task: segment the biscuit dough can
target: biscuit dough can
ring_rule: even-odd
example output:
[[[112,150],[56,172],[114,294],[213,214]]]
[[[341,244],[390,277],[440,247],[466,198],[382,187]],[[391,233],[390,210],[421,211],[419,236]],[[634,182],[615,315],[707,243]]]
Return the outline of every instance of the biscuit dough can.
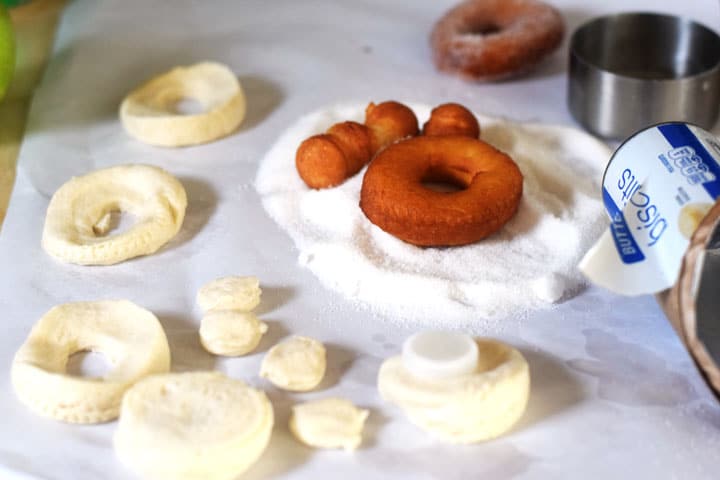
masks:
[[[618,147],[608,163],[602,182],[602,197],[610,222],[609,228],[580,262],[579,268],[593,283],[623,295],[654,294],[702,373],[717,395],[720,391],[720,297],[717,292],[720,282],[720,140],[711,133],[694,125],[681,122],[669,122],[652,126],[637,132]]]

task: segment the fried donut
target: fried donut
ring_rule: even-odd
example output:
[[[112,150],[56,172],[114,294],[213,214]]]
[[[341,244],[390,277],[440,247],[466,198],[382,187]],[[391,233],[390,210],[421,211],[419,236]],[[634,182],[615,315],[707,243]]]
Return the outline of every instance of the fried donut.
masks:
[[[564,24],[560,13],[552,6],[536,0],[467,0],[449,11],[436,23],[431,35],[431,42],[434,63],[439,70],[458,74],[472,80],[482,81],[502,79],[525,72],[555,50],[561,43],[564,32]]]
[[[349,121],[335,124],[325,134],[315,135],[302,142],[296,153],[296,167],[299,174],[308,187],[318,189],[332,187],[338,185],[361,170],[380,149],[398,140],[418,133],[418,121],[411,109],[397,102],[389,101],[377,105],[370,103],[367,108],[365,124]]]
[[[514,161],[508,156],[483,141],[461,136],[448,136],[424,137],[420,136],[393,144],[377,155],[366,171],[361,190],[360,207],[370,221],[385,231],[406,242],[419,246],[455,246],[473,243],[494,233],[513,217],[518,207],[523,187],[523,176]],[[464,188],[459,192],[440,192],[427,188],[422,182],[448,182]]]
[[[438,136],[459,135],[478,139],[480,132],[480,126],[475,116],[468,109],[461,105],[456,103],[447,103],[434,108],[429,119],[423,126],[423,135],[428,136]]]

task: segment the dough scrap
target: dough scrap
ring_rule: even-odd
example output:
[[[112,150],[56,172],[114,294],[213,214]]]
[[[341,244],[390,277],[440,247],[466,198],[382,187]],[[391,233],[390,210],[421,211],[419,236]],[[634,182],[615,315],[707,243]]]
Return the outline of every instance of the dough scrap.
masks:
[[[378,377],[378,387],[381,395],[384,399],[401,407],[413,423],[444,440],[453,443],[472,443],[495,438],[510,429],[521,417],[525,410],[529,396],[530,380],[528,364],[520,352],[513,348],[500,342],[488,339],[477,339],[480,356],[476,372],[451,378],[430,380],[414,377],[404,366],[400,355],[386,360],[381,366]]]
[[[187,205],[187,198],[184,186],[174,177],[157,166],[138,165],[122,165],[101,169],[79,177],[74,177],[59,188],[52,197],[47,210],[42,239],[42,245],[45,251],[61,261],[84,265],[110,265],[135,257],[154,253],[175,236],[182,226]],[[126,212],[134,216],[136,221],[128,230],[115,235],[103,236],[109,229],[111,212]]]
[[[123,101],[120,108],[120,118],[126,131],[138,140],[153,145],[169,147],[177,147],[206,143],[228,135],[237,129],[244,119],[246,111],[246,99],[242,88],[235,74],[225,65],[212,62],[202,62],[193,65],[175,68],[151,79],[130,93]],[[201,113],[184,115],[177,112],[177,104],[186,99],[192,99],[201,104],[205,111]]]
[[[228,310],[237,310],[247,312],[251,311],[259,305],[262,291],[261,291],[258,278],[253,276],[229,276],[216,279],[206,284],[198,290],[197,299],[197,303],[205,312],[213,309]]]
[[[312,338],[300,336],[294,336],[272,347],[263,359],[261,366],[260,376],[267,379],[276,386],[283,389],[293,391],[309,391],[319,385],[325,373],[326,367],[326,350],[322,343]]]
[[[261,338],[268,328],[266,324],[259,320],[253,313],[234,310],[218,310],[214,309],[206,313],[202,319],[199,331],[201,342],[205,349],[214,354],[226,356],[238,356],[246,354],[254,350],[260,342]]]
[[[269,442],[274,421],[273,409],[265,394],[219,372],[187,372],[152,376],[138,383],[128,391],[123,400],[119,424],[114,437],[115,451],[121,461],[146,478],[182,480],[232,480],[258,460]]]
[[[359,409],[348,400],[341,398],[332,397],[306,402],[292,407],[292,412],[289,422],[289,429],[299,441],[311,447],[331,449],[336,448],[342,448],[346,450],[355,450],[361,443],[364,424],[369,414],[369,410]]]
[[[66,303],[52,308],[34,326],[25,342],[15,355],[11,369],[12,384],[19,399],[29,408],[39,414],[69,423],[97,423],[112,420],[118,416],[123,393],[136,382],[147,375],[168,372],[170,365],[170,352],[166,336],[157,318],[150,312],[126,300]],[[70,375],[65,372],[70,355],[83,351],[102,352],[114,367],[101,378],[90,378]]]

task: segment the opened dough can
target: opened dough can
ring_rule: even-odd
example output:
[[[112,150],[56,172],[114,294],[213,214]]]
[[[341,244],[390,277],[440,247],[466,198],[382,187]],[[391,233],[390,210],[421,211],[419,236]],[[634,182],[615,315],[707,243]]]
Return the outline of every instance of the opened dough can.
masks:
[[[602,183],[602,196],[610,221],[610,227],[580,262],[580,270],[594,283],[623,295],[655,294],[669,319],[711,387],[720,395],[720,322],[720,296],[715,293],[720,277],[720,201],[720,140],[702,128],[682,122],[670,122],[653,126],[638,132],[619,146],[608,163]]]

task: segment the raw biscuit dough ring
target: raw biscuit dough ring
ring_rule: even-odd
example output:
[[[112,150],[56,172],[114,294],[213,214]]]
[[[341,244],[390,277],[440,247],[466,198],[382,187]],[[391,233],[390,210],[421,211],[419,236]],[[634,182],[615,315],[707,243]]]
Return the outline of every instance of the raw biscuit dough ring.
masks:
[[[150,312],[126,300],[66,303],[53,308],[40,319],[14,357],[11,372],[12,384],[20,400],[36,413],[70,423],[98,423],[112,420],[118,416],[122,397],[125,391],[140,379],[151,374],[168,372],[170,364],[170,352],[166,336],[157,318]],[[101,379],[75,376],[65,373],[69,356],[84,351],[102,352],[113,366]]]
[[[58,189],[53,196],[47,210],[42,240],[42,246],[49,254],[64,262],[86,265],[110,265],[138,256],[154,253],[178,232],[183,222],[188,199],[183,186],[177,179],[160,168],[146,165],[121,165],[95,171],[83,176],[73,178]],[[108,216],[117,211],[130,213],[136,218],[135,224],[127,230],[118,234],[105,236]]]
[[[516,212],[522,195],[523,177],[518,167],[511,158],[483,141],[465,136],[422,136],[408,139],[390,146],[378,154],[371,163],[364,176],[360,196],[360,208],[371,222],[383,230],[408,243],[419,246],[456,246],[476,242],[496,232],[512,218]],[[443,181],[464,187],[458,192],[440,192],[429,189],[423,183],[430,181]]]
[[[184,67],[178,67],[151,79],[128,95],[120,106],[120,118],[127,132],[138,140],[153,145],[169,147],[189,146],[209,142],[228,135],[237,129],[245,117],[246,107],[245,95],[235,74],[228,67],[211,61]],[[183,115],[177,112],[177,104],[185,99],[194,99],[205,109],[203,113]]]

